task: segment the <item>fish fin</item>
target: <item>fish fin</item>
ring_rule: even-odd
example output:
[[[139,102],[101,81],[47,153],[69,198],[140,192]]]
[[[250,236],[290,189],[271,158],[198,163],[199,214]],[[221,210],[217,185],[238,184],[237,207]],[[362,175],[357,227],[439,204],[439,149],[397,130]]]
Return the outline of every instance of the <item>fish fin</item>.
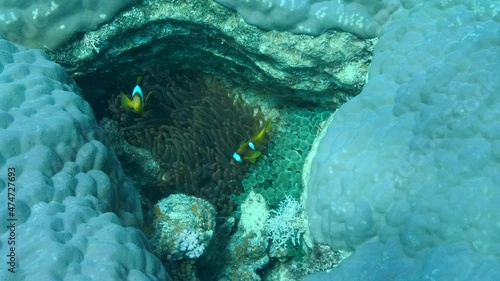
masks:
[[[136,85],[137,84],[139,84],[142,80],[143,76],[142,78],[142,75],[137,75]]]
[[[149,102],[151,94],[154,92],[152,91],[150,91],[146,96],[145,100],[145,104],[147,104]]]
[[[251,153],[245,158],[251,163],[254,164],[259,156],[261,155],[261,152],[259,151],[255,151]]]
[[[264,129],[265,132],[269,131],[269,130],[271,126],[271,119],[268,119],[265,124]]]
[[[121,93],[121,103],[124,108],[128,109],[132,109],[133,107],[133,103],[131,99],[127,97],[124,93]]]
[[[271,119],[267,119],[269,120],[266,120],[264,127],[259,134],[262,135],[259,137],[263,138],[263,137],[269,130],[271,126]]]

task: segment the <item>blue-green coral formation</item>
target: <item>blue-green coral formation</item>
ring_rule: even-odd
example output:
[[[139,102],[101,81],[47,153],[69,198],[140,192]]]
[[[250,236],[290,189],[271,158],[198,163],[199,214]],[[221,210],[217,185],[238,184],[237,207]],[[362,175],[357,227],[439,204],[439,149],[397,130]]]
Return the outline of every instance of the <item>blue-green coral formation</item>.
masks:
[[[377,1],[355,0],[348,1],[344,0],[251,0],[244,1],[233,0],[215,0],[218,2],[230,8],[235,10],[249,23],[264,29],[279,30],[286,30],[294,33],[318,35],[330,29],[338,29],[352,33],[362,38],[372,38],[377,36],[382,26],[386,23],[393,13],[402,8],[407,8],[414,5],[415,0],[381,0]]]
[[[311,276],[310,280],[387,280],[500,280],[500,224],[500,176],[500,137],[499,130],[500,110],[500,1],[434,1],[423,2],[387,25],[379,39],[370,70],[370,77],[361,94],[346,103],[336,112],[317,148],[308,184],[307,210],[310,229],[316,241],[328,243],[332,248],[350,250],[354,253],[328,274]]]
[[[98,126],[90,106],[76,93],[66,72],[61,66],[49,60],[43,52],[19,47],[0,37],[0,83],[2,101],[0,106],[0,194],[2,206],[0,220],[6,223],[8,219],[15,218],[15,232],[4,226],[0,228],[0,250],[2,258],[1,280],[170,280],[160,261],[151,253],[147,238],[137,229],[142,226],[143,217],[137,192],[122,170],[102,131]],[[7,256],[12,252],[18,259],[7,265]],[[16,245],[9,245],[6,241],[13,241],[13,234],[17,238]],[[11,210],[7,210],[7,198],[13,198],[9,201]],[[10,182],[6,181],[10,171]]]
[[[283,200],[287,194],[298,201],[303,189],[302,182],[302,168],[306,157],[316,136],[322,122],[328,118],[331,114],[331,110],[316,109],[312,110],[306,109],[298,109],[294,110],[283,110],[279,120],[273,124],[273,129],[271,133],[271,141],[268,146],[268,151],[267,155],[262,156],[256,165],[252,165],[246,178],[242,182],[245,193],[239,196],[233,195],[232,197],[237,203],[241,203],[246,194],[253,190],[262,195],[270,207],[276,208],[279,202]]]
[[[0,1],[0,33],[10,40],[23,45],[34,48],[47,47],[53,49],[57,48],[77,32],[82,32],[95,29],[100,25],[112,19],[117,12],[123,8],[131,5],[138,0],[110,1],[76,0],[66,1],[27,1]],[[92,42],[88,42],[92,47],[97,49],[95,45],[98,43],[99,39],[95,38]]]

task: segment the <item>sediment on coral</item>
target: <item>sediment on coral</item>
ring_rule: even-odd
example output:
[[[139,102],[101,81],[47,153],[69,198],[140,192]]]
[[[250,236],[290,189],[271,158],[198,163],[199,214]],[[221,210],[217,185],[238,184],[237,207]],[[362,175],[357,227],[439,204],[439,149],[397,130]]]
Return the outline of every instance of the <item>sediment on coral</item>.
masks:
[[[109,108],[111,118],[119,122],[122,136],[130,144],[148,149],[161,167],[158,177],[158,185],[143,192],[155,201],[174,193],[182,193],[203,198],[214,204],[220,214],[228,214],[235,209],[235,204],[228,198],[232,194],[238,194],[242,192],[241,182],[248,168],[248,164],[231,164],[232,155],[240,143],[250,138],[265,123],[261,113],[254,114],[254,108],[244,104],[243,100],[236,96],[219,81],[193,72],[177,72],[165,71],[157,67],[150,69],[144,73],[142,88],[144,92],[153,91],[151,104],[146,106],[147,115],[142,116],[120,107],[118,94],[110,101]]]

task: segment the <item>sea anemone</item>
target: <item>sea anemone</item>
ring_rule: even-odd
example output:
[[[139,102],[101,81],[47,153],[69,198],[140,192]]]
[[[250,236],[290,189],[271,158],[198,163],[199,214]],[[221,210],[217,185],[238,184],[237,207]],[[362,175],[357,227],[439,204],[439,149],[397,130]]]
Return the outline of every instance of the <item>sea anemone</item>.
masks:
[[[203,198],[214,204],[220,214],[227,215],[235,209],[235,204],[228,198],[232,194],[239,194],[243,191],[241,183],[248,168],[247,164],[231,164],[231,156],[240,143],[250,138],[264,124],[264,119],[259,109],[246,105],[241,98],[234,95],[221,81],[193,72],[177,72],[165,71],[157,67],[145,72],[142,87],[145,92],[153,91],[152,103],[146,107],[148,115],[141,116],[120,107],[118,97],[113,98],[109,108],[113,119],[119,122],[120,130],[125,140],[131,144],[148,149],[161,167],[158,177],[158,185],[142,192],[154,202],[173,193],[182,193]]]

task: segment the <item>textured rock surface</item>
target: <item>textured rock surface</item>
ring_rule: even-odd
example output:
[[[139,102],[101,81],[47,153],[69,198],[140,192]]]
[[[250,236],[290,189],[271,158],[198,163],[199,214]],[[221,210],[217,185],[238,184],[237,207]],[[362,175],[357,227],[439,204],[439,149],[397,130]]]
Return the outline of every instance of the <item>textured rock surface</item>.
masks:
[[[257,193],[251,192],[241,205],[241,218],[238,224],[238,229],[231,237],[228,247],[227,267],[223,275],[219,280],[261,280],[261,276],[257,275],[256,270],[260,269],[269,262],[267,251],[269,237],[266,230],[266,224],[269,217],[269,211],[263,196]]]
[[[197,258],[204,253],[212,238],[215,227],[215,220],[216,212],[214,207],[207,201],[203,199],[179,193],[171,195],[159,201],[154,208],[155,218],[153,234],[151,239],[154,245],[153,249],[162,260],[171,262],[172,261]],[[190,244],[187,248],[185,244]]]
[[[182,1],[173,2],[147,0],[117,17],[94,32],[90,32],[50,55],[56,60],[78,76],[98,71],[103,73],[122,72],[132,66],[150,66],[162,61],[162,67],[183,68],[192,68],[219,75],[249,87],[253,87],[261,92],[274,94],[279,97],[293,96],[297,99],[328,104],[338,104],[359,92],[365,80],[366,72],[371,56],[372,41],[363,41],[348,33],[330,32],[318,37],[276,32],[266,32],[244,22],[239,15],[210,0]]]
[[[101,24],[110,20],[121,9],[128,6],[138,0],[103,1],[87,0],[82,0],[22,1],[12,1],[6,0],[0,2],[0,33],[8,39],[22,45],[34,48],[46,47],[55,49],[67,40],[77,32],[83,32],[95,29]]]
[[[404,13],[388,25],[379,39],[369,74],[369,80],[361,94],[344,105],[336,112],[319,145],[311,167],[307,203],[310,227],[317,241],[324,242],[337,249],[356,251],[329,275],[342,280],[478,280],[500,280],[499,204],[500,194],[500,129],[500,70],[500,5],[487,1],[428,1]],[[317,276],[309,280],[324,280]]]
[[[107,142],[96,122],[90,106],[68,86],[68,77],[63,68],[51,61],[40,50],[28,50],[16,46],[0,37],[0,83],[1,87],[0,120],[0,196],[3,205],[0,211],[0,221],[15,218],[16,245],[7,245],[7,238],[12,236],[12,231],[3,226],[0,230],[0,252],[7,253],[14,246],[17,260],[14,274],[5,270],[7,258],[3,253],[1,260],[0,280],[167,280],[168,276],[160,261],[151,253],[147,239],[137,228],[142,226],[142,212],[136,190],[125,176],[114,154],[107,147]],[[15,169],[15,191],[8,188],[7,174],[9,170]],[[5,200],[9,197],[16,206],[8,212]]]

